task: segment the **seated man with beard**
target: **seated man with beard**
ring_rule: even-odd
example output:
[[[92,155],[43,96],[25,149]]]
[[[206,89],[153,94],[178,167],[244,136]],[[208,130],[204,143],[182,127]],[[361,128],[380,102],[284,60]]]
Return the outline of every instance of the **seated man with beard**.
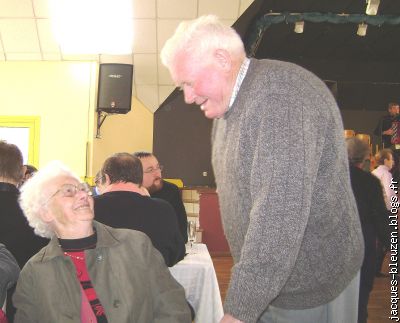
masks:
[[[159,163],[156,157],[152,153],[146,152],[136,152],[132,155],[139,158],[142,164],[143,170],[143,180],[142,184],[149,192],[151,196],[165,200],[171,204],[175,210],[180,231],[185,243],[188,241],[187,230],[187,216],[186,212],[179,189],[175,184],[163,180],[161,173],[163,168]]]

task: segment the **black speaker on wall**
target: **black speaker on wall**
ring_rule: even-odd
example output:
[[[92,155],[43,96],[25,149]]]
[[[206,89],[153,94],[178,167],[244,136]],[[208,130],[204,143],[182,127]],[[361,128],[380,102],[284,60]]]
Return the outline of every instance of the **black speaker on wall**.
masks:
[[[121,64],[109,63],[107,64],[100,64],[98,88],[97,111],[103,111],[108,113],[125,114],[131,110],[132,89],[133,77],[133,65],[129,64]]]

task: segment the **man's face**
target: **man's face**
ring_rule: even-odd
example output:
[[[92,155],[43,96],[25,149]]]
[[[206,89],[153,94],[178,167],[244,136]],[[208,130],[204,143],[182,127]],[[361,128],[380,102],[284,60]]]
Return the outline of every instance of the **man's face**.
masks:
[[[393,117],[398,115],[400,112],[400,110],[399,105],[393,105],[389,107],[388,110],[388,111],[390,115],[391,116]]]
[[[140,158],[142,164],[143,170],[143,180],[142,184],[150,193],[150,194],[155,192],[161,189],[163,184],[162,182],[162,178],[160,166],[158,160],[153,155],[148,157]]]
[[[171,74],[175,84],[183,90],[185,102],[189,104],[195,103],[200,106],[206,117],[212,119],[222,117],[228,107],[232,91],[231,79],[229,74],[214,57],[206,58],[199,60],[187,53],[181,52],[176,56],[174,66],[171,70]]]
[[[109,184],[109,180],[108,176],[100,174],[98,175],[100,176],[96,176],[95,180],[95,184],[97,189],[97,193],[99,194],[102,194]]]
[[[384,165],[390,170],[392,169],[395,164],[394,162],[393,155],[391,154],[389,154],[389,158],[388,159],[384,159]]]

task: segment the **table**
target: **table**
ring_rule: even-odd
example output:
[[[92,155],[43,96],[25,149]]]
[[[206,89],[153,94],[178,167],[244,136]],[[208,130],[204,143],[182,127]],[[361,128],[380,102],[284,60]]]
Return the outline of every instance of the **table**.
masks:
[[[194,322],[199,323],[219,323],[224,314],[222,304],[217,278],[211,257],[205,244],[195,243],[193,248],[185,258],[174,266],[169,268],[172,275],[185,289],[186,297],[195,310],[196,316]]]

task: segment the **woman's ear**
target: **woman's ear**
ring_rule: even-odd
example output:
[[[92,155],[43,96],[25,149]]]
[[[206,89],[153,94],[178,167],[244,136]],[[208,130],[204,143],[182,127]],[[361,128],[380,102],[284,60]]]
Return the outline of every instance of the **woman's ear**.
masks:
[[[43,222],[48,223],[53,221],[53,216],[49,209],[47,205],[44,206],[43,205],[39,211],[39,216],[42,220]]]

